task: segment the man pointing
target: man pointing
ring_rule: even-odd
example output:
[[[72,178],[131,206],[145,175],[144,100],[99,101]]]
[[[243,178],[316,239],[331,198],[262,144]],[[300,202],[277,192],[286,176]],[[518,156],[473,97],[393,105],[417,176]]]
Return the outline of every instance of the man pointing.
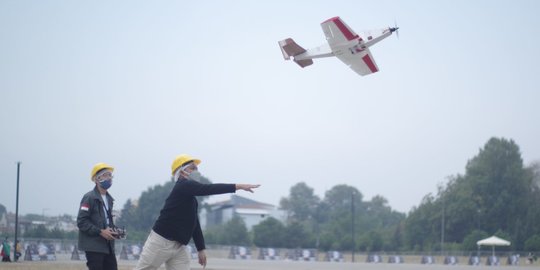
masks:
[[[163,207],[144,245],[142,253],[135,270],[143,270],[158,269],[164,262],[167,270],[189,270],[190,258],[186,246],[192,237],[198,252],[199,264],[205,267],[207,261],[205,251],[205,244],[198,216],[198,204],[196,196],[204,196],[217,194],[232,193],[239,189],[251,192],[261,185],[243,184],[200,184],[201,176],[197,166],[202,162],[186,154],[182,154],[176,157],[171,166],[173,178],[176,182]]]

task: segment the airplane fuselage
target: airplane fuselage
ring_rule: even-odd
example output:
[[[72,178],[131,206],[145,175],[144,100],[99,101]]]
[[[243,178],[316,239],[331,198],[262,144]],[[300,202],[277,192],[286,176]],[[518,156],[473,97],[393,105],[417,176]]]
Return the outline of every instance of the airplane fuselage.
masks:
[[[361,52],[379,42],[392,34],[392,27],[384,30],[382,34],[372,39],[370,35],[367,41],[365,41],[360,37],[345,43],[337,44],[331,47],[328,43],[317,47],[306,50],[304,53],[294,56],[294,60],[299,60],[312,59],[319,58],[332,57],[344,54],[355,54]]]

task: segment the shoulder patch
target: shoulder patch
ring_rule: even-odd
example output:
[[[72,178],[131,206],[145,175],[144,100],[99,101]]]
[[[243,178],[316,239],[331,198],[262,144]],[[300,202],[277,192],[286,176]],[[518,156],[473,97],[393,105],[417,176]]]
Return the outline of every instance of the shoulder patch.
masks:
[[[89,205],[88,203],[84,203],[82,204],[81,205],[80,210],[87,211],[89,211]]]

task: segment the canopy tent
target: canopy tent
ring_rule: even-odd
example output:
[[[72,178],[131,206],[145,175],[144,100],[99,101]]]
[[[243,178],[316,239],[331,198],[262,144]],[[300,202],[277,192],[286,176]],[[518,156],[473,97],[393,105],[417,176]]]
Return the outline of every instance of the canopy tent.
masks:
[[[479,247],[483,245],[486,246],[492,246],[492,256],[495,256],[494,251],[494,247],[497,246],[508,246],[512,243],[511,242],[500,238],[495,236],[493,236],[477,241],[477,244]]]

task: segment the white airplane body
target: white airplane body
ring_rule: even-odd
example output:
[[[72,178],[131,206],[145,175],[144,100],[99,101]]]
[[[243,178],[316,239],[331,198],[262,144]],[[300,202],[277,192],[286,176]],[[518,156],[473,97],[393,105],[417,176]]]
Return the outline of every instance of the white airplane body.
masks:
[[[338,17],[333,17],[320,24],[326,37],[327,44],[314,48],[306,50],[298,45],[290,38],[278,42],[285,60],[290,60],[291,56],[295,62],[303,68],[314,63],[312,59],[318,58],[331,57],[335,56],[357,73],[362,76],[374,73],[379,70],[368,48],[389,36],[400,28],[396,27],[389,27],[383,30],[381,34],[375,37],[369,35],[365,41]]]

